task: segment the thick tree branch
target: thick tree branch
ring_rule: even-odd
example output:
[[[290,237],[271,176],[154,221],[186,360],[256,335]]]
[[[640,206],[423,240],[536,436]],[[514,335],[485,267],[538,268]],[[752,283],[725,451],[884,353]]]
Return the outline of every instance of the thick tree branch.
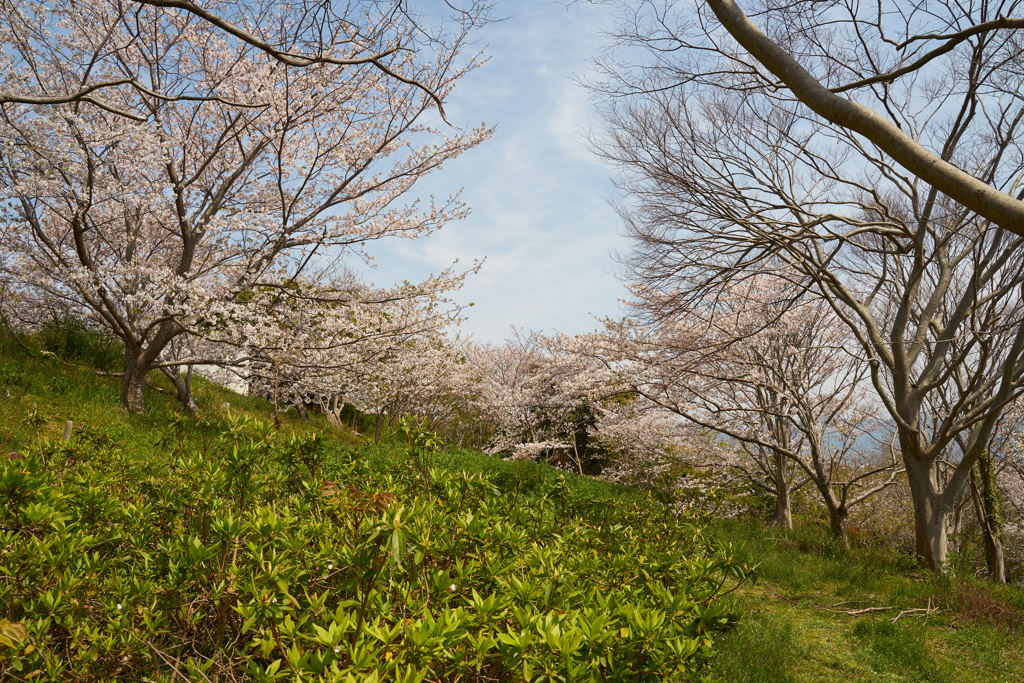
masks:
[[[22,95],[11,93],[0,93],[0,105],[15,103],[33,105],[53,105],[66,104],[74,102],[86,102],[114,114],[137,121],[146,121],[145,117],[112,106],[95,99],[89,95],[98,90],[116,86],[135,83],[135,79],[130,78],[93,83],[75,92],[61,95],[44,96]]]
[[[862,135],[883,150],[907,170],[974,212],[1016,234],[1024,236],[1024,202],[998,190],[936,155],[908,136],[895,125],[867,107],[836,95],[820,83],[787,52],[767,37],[732,0],[706,0],[717,18],[738,43],[788,87],[797,98],[824,119]]]

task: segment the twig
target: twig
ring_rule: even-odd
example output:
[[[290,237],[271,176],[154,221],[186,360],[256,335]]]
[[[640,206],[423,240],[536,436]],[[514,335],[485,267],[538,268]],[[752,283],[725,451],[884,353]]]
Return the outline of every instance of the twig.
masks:
[[[851,616],[857,616],[862,614],[885,611],[895,609],[895,607],[889,606],[878,606],[874,607],[870,607],[858,609],[846,610],[828,610],[830,611],[844,613]]]
[[[931,598],[929,598],[927,608],[915,608],[903,610],[895,617],[890,621],[894,623],[901,618],[901,617],[914,614],[921,615],[926,617],[935,612],[939,611],[939,606],[932,607]]]
[[[175,664],[178,663],[176,659],[172,661],[167,655],[160,650],[150,641],[146,641],[150,647],[152,652],[158,656],[179,676],[183,679],[188,680],[187,676],[181,672]],[[207,682],[211,680],[200,672],[199,672]]]
[[[771,592],[775,594],[776,596],[785,600],[792,603],[797,603],[797,600],[791,598],[772,588],[770,584],[764,583],[763,585]]]

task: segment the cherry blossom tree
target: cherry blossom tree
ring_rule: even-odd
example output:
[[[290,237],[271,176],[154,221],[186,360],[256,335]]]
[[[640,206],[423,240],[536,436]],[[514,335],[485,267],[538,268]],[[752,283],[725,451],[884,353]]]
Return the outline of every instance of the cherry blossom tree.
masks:
[[[427,420],[431,429],[455,445],[485,445],[477,435],[480,431],[473,423],[478,418],[472,408],[476,378],[463,351],[463,341],[458,338],[451,339],[448,334],[421,335],[396,348],[392,354],[381,358],[372,383],[378,393],[377,402],[391,427],[401,415],[411,414]]]
[[[461,52],[479,14],[461,11],[430,36],[426,24],[381,3],[356,3],[331,13],[295,11],[293,3],[227,3],[217,6],[233,27],[246,26],[248,39],[229,30],[213,31],[191,2],[126,4],[115,0],[55,3],[48,14],[23,4],[14,7],[18,22],[0,30],[5,56],[5,89],[63,94],[121,78],[124,87],[103,88],[102,100],[0,104],[0,181],[4,189],[5,280],[20,283],[38,299],[81,311],[122,339],[126,348],[121,397],[128,410],[142,411],[146,372],[173,362],[165,353],[171,341],[193,329],[237,338],[254,330],[229,329],[233,321],[248,320],[253,295],[285,312],[311,303],[309,292],[328,292],[324,303],[337,306],[345,258],[364,256],[366,243],[390,236],[416,238],[466,214],[457,197],[424,206],[405,200],[417,180],[488,137],[487,128],[448,134],[435,126],[436,104],[477,61]]]
[[[589,344],[585,337],[577,338],[562,335],[548,338],[538,333],[513,330],[513,335],[502,347],[478,346],[469,350],[467,355],[479,378],[476,394],[480,412],[494,427],[487,451],[495,454],[503,453],[517,459],[532,459],[547,455],[557,462],[570,463],[578,472],[583,472],[586,441],[595,403],[622,390],[600,364],[575,352],[576,347]]]
[[[436,380],[445,371],[437,367],[450,349],[446,336],[459,322],[462,308],[448,298],[469,273],[449,270],[416,285],[407,283],[387,290],[369,287],[351,275],[345,280],[336,280],[329,285],[293,281],[283,304],[277,288],[264,288],[246,293],[245,304],[236,307],[229,323],[189,328],[189,339],[202,338],[206,356],[198,347],[190,357],[176,357],[167,365],[214,365],[236,374],[253,392],[268,396],[274,402],[276,419],[280,406],[295,406],[301,411],[316,405],[337,420],[346,402],[378,416],[380,424],[425,403],[423,395],[437,388]]]
[[[746,487],[747,478],[746,463],[736,449],[727,445],[706,430],[637,394],[624,394],[595,407],[598,416],[591,428],[593,439],[608,455],[601,472],[602,478],[652,491],[680,512],[688,511],[718,518],[735,515],[745,509],[738,502]]]
[[[213,10],[188,0],[126,0],[116,3],[100,3],[101,11],[115,12],[122,18],[128,18],[142,6],[171,9],[190,14],[205,25],[206,30],[217,32],[257,49],[286,66],[300,68],[324,64],[339,66],[371,66],[390,77],[419,88],[433,100],[444,119],[443,103],[440,96],[414,74],[402,73],[389,58],[393,54],[417,49],[413,38],[429,42],[438,39],[425,31],[421,22],[417,34],[390,34],[392,26],[386,21],[368,25],[349,23],[352,6],[338,6],[331,0],[282,0],[274,4],[221,0]],[[182,95],[163,91],[160,84],[127,74],[103,79],[100,74],[88,69],[81,80],[73,77],[46,83],[19,78],[16,71],[0,71],[0,104],[16,103],[43,106],[76,103],[97,107],[133,120],[142,121],[144,117],[107,100],[108,91],[131,90],[171,100],[180,99]],[[13,49],[6,57],[12,64],[21,61],[32,67],[75,60],[74,52],[65,52],[66,45],[54,40],[54,31],[77,27],[73,20],[85,11],[82,3],[48,6],[48,21],[39,22],[38,8],[23,2],[7,2],[0,6],[3,25],[10,27],[9,41]],[[279,35],[267,34],[259,20],[270,21],[282,15],[304,15],[300,27],[285,36],[290,42],[278,42]],[[123,48],[130,42],[144,38],[142,25],[125,25],[120,35],[108,34],[105,49]],[[460,13],[462,19],[478,23],[486,22],[486,6],[473,2],[461,7],[448,3],[449,8]],[[405,0],[369,3],[383,15],[402,15],[416,23]],[[194,101],[221,99],[216,93],[192,92],[185,97]],[[325,36],[338,36],[340,27],[342,40],[333,44],[324,42]],[[346,47],[341,55],[334,50],[339,44]],[[302,29],[311,29],[307,36]]]
[[[460,340],[448,338],[452,327],[436,325],[437,316],[416,315],[414,320],[389,315],[390,323],[402,320],[403,330],[401,335],[391,335],[386,339],[373,339],[361,344],[362,357],[339,375],[327,404],[337,413],[339,406],[349,402],[361,411],[376,415],[374,439],[379,441],[384,427],[394,428],[399,418],[408,415],[415,415],[430,422],[432,431],[445,435],[452,433],[450,428],[470,402],[474,378],[462,353]]]

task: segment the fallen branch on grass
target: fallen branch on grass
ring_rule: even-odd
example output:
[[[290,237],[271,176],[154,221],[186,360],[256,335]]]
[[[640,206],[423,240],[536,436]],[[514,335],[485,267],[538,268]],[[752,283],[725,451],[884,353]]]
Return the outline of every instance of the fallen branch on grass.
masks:
[[[928,605],[926,608],[915,608],[903,610],[895,617],[891,620],[892,624],[904,616],[912,615],[927,616],[940,610],[938,606],[932,607],[931,598],[929,598]]]
[[[785,595],[772,587],[770,584],[763,584],[767,589],[778,597],[783,599],[791,603],[797,604],[798,601]]]
[[[872,607],[869,607],[857,609],[842,610],[830,609],[828,611],[843,613],[852,616],[856,616],[869,613],[885,611],[895,609],[895,607],[889,606],[876,606]]]

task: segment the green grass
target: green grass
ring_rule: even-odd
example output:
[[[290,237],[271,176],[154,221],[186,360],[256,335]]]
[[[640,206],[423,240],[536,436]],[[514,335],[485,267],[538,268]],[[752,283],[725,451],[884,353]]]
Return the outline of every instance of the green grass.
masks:
[[[146,412],[142,415],[129,415],[120,408],[119,397],[120,378],[115,367],[102,371],[76,361],[62,359],[43,350],[27,353],[0,332],[0,451],[18,451],[40,439],[61,437],[66,420],[72,420],[76,429],[101,428],[123,443],[132,447],[142,459],[162,459],[167,449],[157,444],[168,424],[181,414],[179,404],[170,393],[171,386],[159,372],[151,373],[146,394]],[[194,379],[194,393],[203,413],[214,420],[229,413],[267,419],[271,405],[264,398],[244,396],[219,386],[201,377]],[[326,429],[328,423],[319,415],[307,422],[300,419],[293,410],[283,415],[286,430],[304,433]],[[344,434],[338,433],[335,439],[344,439]]]
[[[101,371],[72,359],[66,360],[37,349],[28,354],[0,330],[0,452],[17,451],[43,439],[59,439],[67,419],[72,421],[76,430],[99,428],[135,453],[138,460],[150,463],[164,463],[169,450],[162,441],[169,423],[185,418],[167,380],[158,371],[150,374],[146,397],[146,409],[143,415],[128,415],[119,404],[119,382],[116,367]],[[194,376],[193,389],[203,422],[188,421],[187,438],[214,437],[217,421],[229,416],[268,419],[273,405],[263,397],[243,395],[220,386],[200,376]],[[404,454],[394,448],[393,436],[386,434],[381,444],[329,425],[324,416],[312,413],[304,420],[292,409],[281,413],[283,433],[294,434],[324,433],[328,447],[336,451],[358,445],[362,456],[381,469],[403,462]],[[563,473],[542,463],[504,461],[470,449],[447,449],[435,455],[435,465],[446,469],[493,475],[501,482],[513,478],[528,481],[536,488],[555,481]],[[645,497],[638,491],[592,478],[566,474],[568,485],[574,496],[623,503],[639,502]],[[75,355],[91,356],[86,350]]]
[[[851,553],[834,545],[821,527],[805,520],[790,533],[736,520],[714,523],[710,533],[742,545],[753,559],[760,562],[758,583],[741,589],[739,606],[742,617],[737,628],[720,640],[710,674],[717,681],[957,681],[1012,682],[1024,680],[1024,590],[964,577],[935,577],[917,568],[911,558],[880,548],[855,548]],[[929,608],[938,608],[930,614],[913,612],[896,619],[902,610]],[[854,612],[876,607],[889,609],[858,613]]]

